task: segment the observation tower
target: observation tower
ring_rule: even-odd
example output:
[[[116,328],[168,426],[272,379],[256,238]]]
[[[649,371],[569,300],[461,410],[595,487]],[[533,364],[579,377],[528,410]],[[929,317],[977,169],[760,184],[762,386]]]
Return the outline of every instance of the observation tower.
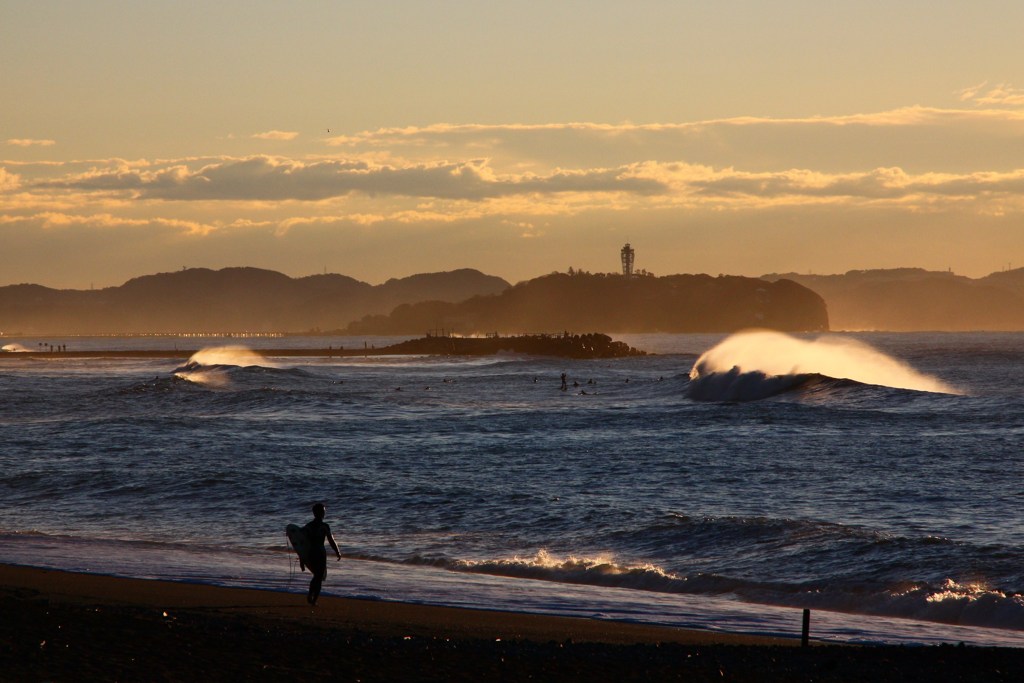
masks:
[[[635,252],[628,242],[627,242],[621,250],[622,273],[624,277],[629,278],[633,276],[634,264],[634,258]]]

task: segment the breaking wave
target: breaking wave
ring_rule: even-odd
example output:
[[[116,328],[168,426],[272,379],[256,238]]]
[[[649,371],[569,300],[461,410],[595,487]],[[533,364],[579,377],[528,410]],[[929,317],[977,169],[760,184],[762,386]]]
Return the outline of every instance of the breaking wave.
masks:
[[[275,367],[275,364],[246,346],[235,345],[212,347],[201,349],[192,355],[185,367],[194,366],[229,366],[248,367],[252,366]]]
[[[265,357],[246,347],[237,345],[210,347],[199,350],[190,357],[189,361],[172,372],[173,376],[195,383],[214,388],[226,387],[230,382],[230,374],[239,368],[275,368],[276,364]]]
[[[426,565],[455,571],[552,582],[674,594],[732,596],[751,603],[799,608],[809,608],[882,617],[894,617],[956,625],[1007,629],[1024,631],[1024,595],[998,590],[979,583],[961,583],[949,578],[935,584],[923,582],[885,586],[795,584],[739,578],[703,573],[684,575],[672,573],[654,564],[621,564],[609,556],[584,557],[570,556],[559,558],[542,549],[532,556],[485,560],[464,560],[418,556],[407,560],[403,564]]]
[[[813,385],[820,389],[823,384],[833,387],[871,385],[934,393],[957,394],[957,390],[938,379],[920,372],[906,364],[856,340],[830,336],[807,341],[772,331],[750,331],[732,335],[699,357],[690,372],[689,396],[695,400],[712,401],[750,401],[762,399]]]
[[[676,592],[672,587],[677,578],[652,564],[624,565],[617,564],[612,557],[600,556],[590,558],[572,556],[559,559],[542,548],[533,556],[478,561],[416,558],[409,563],[429,564],[452,570],[509,577],[552,581],[562,583],[626,588],[659,592]]]

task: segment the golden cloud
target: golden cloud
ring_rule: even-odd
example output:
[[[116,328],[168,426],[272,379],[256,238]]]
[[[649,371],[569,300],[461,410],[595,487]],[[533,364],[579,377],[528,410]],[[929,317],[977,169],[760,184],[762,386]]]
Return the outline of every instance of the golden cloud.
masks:
[[[208,235],[216,230],[217,226],[194,221],[171,218],[154,218],[138,219],[128,218],[107,213],[97,214],[76,214],[51,211],[27,215],[0,215],[0,224],[20,224],[39,227],[46,230],[56,230],[79,227],[86,227],[102,229],[137,228],[144,228],[156,226],[170,228],[182,233],[193,235]]]
[[[8,172],[4,167],[0,167],[0,192],[10,192],[15,190],[21,185],[21,180],[18,175]]]
[[[1010,121],[1024,121],[1024,112],[1001,110],[990,111],[978,110],[948,109],[915,105],[878,112],[841,115],[779,118],[747,116],[712,119],[691,122],[642,124],[626,123],[613,124],[589,122],[575,122],[536,124],[450,124],[442,123],[419,127],[393,127],[328,138],[325,143],[331,146],[378,146],[411,142],[424,145],[441,138],[490,136],[493,141],[500,142],[502,138],[493,136],[508,133],[514,134],[560,132],[582,133],[599,136],[622,136],[634,133],[674,133],[705,130],[709,128],[725,126],[888,126],[907,126],[958,120],[999,118]],[[986,95],[975,97],[976,93],[971,89],[960,92],[972,94],[968,97],[961,96],[962,101],[973,99],[981,103],[1005,103],[1009,100],[1024,105],[1024,91],[1018,91],[1007,86],[997,86]]]
[[[642,161],[614,168],[558,168],[546,174],[500,174],[482,159],[402,165],[373,165],[364,161],[322,160],[311,162],[268,157],[217,160],[202,166],[171,159],[154,164],[112,162],[110,168],[99,167],[43,181],[29,182],[0,169],[0,204],[9,210],[60,209],[71,214],[74,206],[122,210],[130,212],[132,206],[176,214],[184,209],[171,209],[166,200],[193,204],[188,211],[203,225],[219,225],[213,217],[227,210],[215,207],[228,201],[235,217],[243,210],[262,213],[261,224],[272,219],[282,232],[308,221],[318,223],[334,220],[366,225],[385,221],[438,223],[487,217],[570,215],[593,211],[657,210],[674,207],[740,209],[817,204],[887,205],[912,209],[917,205],[933,210],[947,204],[969,202],[980,208],[998,203],[1002,211],[1013,210],[1024,187],[1024,168],[1007,171],[937,172],[914,173],[898,166],[880,166],[866,171],[828,172],[803,167],[769,172],[682,162]],[[295,202],[306,202],[306,208],[297,210]]]
[[[1015,107],[1024,106],[1024,90],[1015,87],[1007,83],[1001,83],[990,87],[987,82],[983,83],[963,89],[957,93],[961,101],[972,102],[977,105],[1002,107],[1003,106]]]
[[[519,194],[543,194],[585,192],[620,192],[653,195],[666,189],[657,181],[632,174],[628,168],[608,169],[557,170],[547,175],[524,174],[497,176],[484,160],[474,159],[457,162],[436,162],[403,166],[391,165],[376,166],[360,161],[333,160],[309,163],[262,156],[219,162],[195,170],[181,164],[172,164],[159,169],[145,170],[126,168],[96,169],[59,179],[36,183],[34,187],[46,190],[60,189],[93,192],[129,193],[137,198],[186,201],[208,200],[259,201],[318,201],[355,193],[474,200]]]
[[[437,124],[419,127],[385,128],[332,138],[328,143],[353,159],[376,155],[380,163],[398,165],[483,157],[494,174],[548,174],[558,168],[616,168],[647,161],[669,163],[676,160],[718,168],[733,167],[756,171],[802,168],[835,173],[898,165],[912,172],[943,171],[971,172],[978,169],[1008,171],[1021,164],[1017,148],[1006,141],[1024,138],[1024,110],[997,107],[947,108],[912,106],[878,112],[792,118],[738,117],[678,123],[616,124],[577,122],[550,124]]]
[[[250,137],[254,139],[266,140],[285,141],[293,140],[299,136],[299,132],[287,131],[273,130],[254,134]]]
[[[7,145],[24,147],[37,146],[52,146],[56,144],[56,141],[49,139],[20,139],[12,138],[6,140]]]

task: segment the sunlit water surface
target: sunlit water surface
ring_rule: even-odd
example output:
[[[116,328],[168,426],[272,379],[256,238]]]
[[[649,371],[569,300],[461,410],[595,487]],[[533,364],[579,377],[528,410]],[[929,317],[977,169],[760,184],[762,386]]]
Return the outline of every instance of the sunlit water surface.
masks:
[[[105,573],[303,591],[305,582],[285,544],[284,525],[306,522],[310,503],[323,499],[346,560],[331,567],[325,592],[340,595],[622,619],[735,631],[799,634],[800,608],[814,609],[814,636],[824,639],[879,642],[958,642],[1024,646],[1024,498],[1020,446],[1024,432],[1024,334],[875,334],[788,338],[773,335],[724,340],[722,335],[638,335],[617,337],[658,355],[620,360],[575,361],[514,355],[483,358],[274,358],[262,362],[238,348],[198,358],[186,368],[182,359],[26,359],[13,350],[0,354],[0,561]],[[92,348],[191,348],[235,345],[239,340],[45,339],[73,350]],[[363,347],[388,339],[291,338],[243,340],[251,348]],[[0,339],[0,344],[38,349],[39,339]],[[933,383],[911,388],[896,375]],[[569,391],[559,391],[561,372],[569,374]]]

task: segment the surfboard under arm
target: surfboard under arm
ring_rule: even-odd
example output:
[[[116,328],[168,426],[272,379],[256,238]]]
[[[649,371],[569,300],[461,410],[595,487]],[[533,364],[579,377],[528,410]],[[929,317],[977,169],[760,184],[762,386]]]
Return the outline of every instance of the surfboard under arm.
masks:
[[[289,524],[286,528],[286,534],[291,545],[298,557],[303,570],[305,570],[305,566],[309,564],[309,557],[310,547],[309,540],[303,528],[294,524]]]

